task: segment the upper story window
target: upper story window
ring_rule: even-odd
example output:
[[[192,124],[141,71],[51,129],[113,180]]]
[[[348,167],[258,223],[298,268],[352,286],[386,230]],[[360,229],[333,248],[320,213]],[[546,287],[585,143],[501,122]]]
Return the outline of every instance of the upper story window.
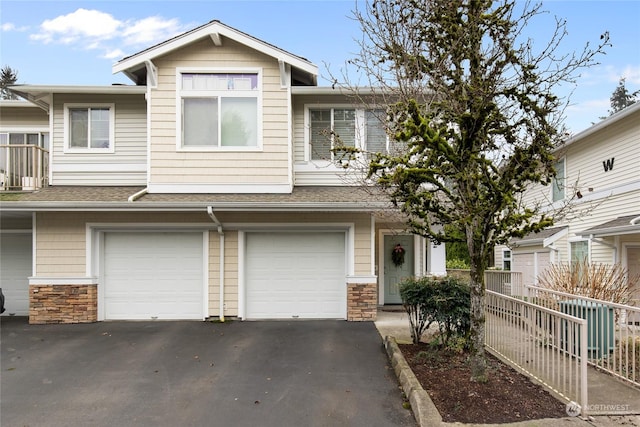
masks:
[[[556,171],[556,175],[552,182],[552,201],[554,202],[562,200],[565,198],[565,189],[566,185],[565,180],[566,175],[565,172],[565,159],[563,158],[555,163],[554,167]]]
[[[180,148],[197,150],[210,149],[242,149],[259,147],[259,77],[258,73],[203,73],[181,72],[179,76],[179,98],[180,108],[178,121],[181,131],[181,139]]]
[[[348,147],[357,148],[365,153],[387,152],[388,140],[380,115],[384,112],[351,108],[334,107],[326,107],[318,108],[314,107],[308,109],[308,120],[309,160],[334,160],[340,155],[335,152],[341,147]]]
[[[114,152],[114,126],[115,108],[113,104],[88,105],[65,104],[64,116],[65,134],[65,152]]]

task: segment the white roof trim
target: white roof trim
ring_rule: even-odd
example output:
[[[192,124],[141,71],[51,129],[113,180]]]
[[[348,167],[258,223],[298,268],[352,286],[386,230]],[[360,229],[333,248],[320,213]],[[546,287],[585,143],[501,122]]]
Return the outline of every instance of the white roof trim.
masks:
[[[18,100],[0,100],[0,107],[22,107],[37,108],[37,106],[30,102],[25,100],[20,99]]]
[[[42,97],[52,93],[85,94],[146,94],[146,86],[122,85],[98,86],[78,86],[56,85],[15,85],[8,88],[17,93],[27,93],[38,97]]]
[[[124,59],[118,62],[112,66],[112,73],[116,73],[139,68],[145,61],[152,60],[198,40],[208,37],[215,43],[216,40],[220,40],[220,36],[227,37],[238,42],[272,57],[290,64],[295,67],[314,75],[318,74],[318,67],[312,63],[269,44],[240,32],[217,21],[214,21],[194,30],[185,33],[167,41]]]
[[[558,147],[556,150],[560,150],[565,148],[569,145],[573,144],[627,117],[639,111],[640,111],[640,102],[636,102],[636,103],[620,111],[571,137]]]
[[[353,94],[362,95],[371,95],[379,93],[384,93],[384,88],[364,87],[358,87],[355,92],[352,90],[340,87],[322,86],[292,86],[292,95],[355,95]]]
[[[543,247],[548,247],[554,243],[559,239],[567,235],[568,235],[569,229],[570,228],[566,227],[561,230],[553,235],[543,240]]]
[[[566,225],[552,235],[546,238],[539,238],[519,239],[512,242],[513,247],[518,248],[518,247],[537,246],[541,245],[546,248],[550,246],[558,240],[564,236],[568,235],[569,230]]]

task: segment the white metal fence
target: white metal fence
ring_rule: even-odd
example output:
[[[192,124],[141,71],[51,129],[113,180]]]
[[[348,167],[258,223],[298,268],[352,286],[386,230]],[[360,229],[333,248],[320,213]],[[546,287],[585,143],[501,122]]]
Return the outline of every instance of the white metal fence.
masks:
[[[588,362],[593,365],[637,386],[640,386],[640,308],[576,295],[533,286],[527,286],[528,301],[544,307],[585,319],[587,323],[587,348]]]
[[[588,350],[587,329],[587,320],[492,291],[486,290],[486,346],[492,352],[505,359],[548,387],[561,397],[580,404],[582,416],[586,415],[588,402],[587,381],[587,360],[585,356]]]
[[[522,272],[495,270],[485,270],[485,283],[486,289],[509,296],[522,296],[524,292]]]

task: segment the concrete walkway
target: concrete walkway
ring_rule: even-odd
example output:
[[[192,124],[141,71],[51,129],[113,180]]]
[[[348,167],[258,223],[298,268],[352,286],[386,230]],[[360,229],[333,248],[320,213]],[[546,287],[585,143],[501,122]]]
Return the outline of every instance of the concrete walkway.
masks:
[[[589,388],[589,405],[592,412],[601,414],[609,410],[609,415],[598,415],[589,417],[589,420],[582,420],[578,418],[556,419],[550,424],[546,424],[539,421],[514,424],[521,426],[546,425],[576,425],[576,422],[583,425],[608,426],[624,425],[631,426],[640,426],[640,391],[604,373],[591,369],[588,374]],[[393,336],[398,344],[411,343],[410,327],[407,313],[403,311],[398,307],[379,309],[377,319],[375,323],[378,330],[383,339],[387,336]]]

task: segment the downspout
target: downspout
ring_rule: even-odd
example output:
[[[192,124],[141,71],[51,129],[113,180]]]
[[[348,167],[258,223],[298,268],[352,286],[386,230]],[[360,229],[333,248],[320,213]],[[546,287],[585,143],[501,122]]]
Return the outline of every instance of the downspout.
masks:
[[[217,227],[217,229],[219,236],[220,256],[219,263],[220,267],[219,268],[219,319],[221,322],[225,322],[224,315],[224,308],[225,304],[224,293],[225,279],[224,275],[225,265],[224,261],[225,253],[224,249],[225,247],[225,237],[221,223],[215,215],[212,206],[207,206],[207,212],[209,216]]]
[[[148,187],[145,187],[145,188],[135,193],[128,197],[128,202],[133,202],[137,200],[141,197],[148,193]]]

